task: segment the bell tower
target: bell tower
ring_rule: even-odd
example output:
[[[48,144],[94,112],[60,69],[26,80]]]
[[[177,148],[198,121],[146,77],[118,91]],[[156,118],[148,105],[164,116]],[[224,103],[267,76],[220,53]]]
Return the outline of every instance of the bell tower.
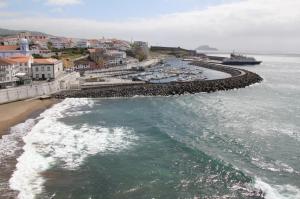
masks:
[[[21,53],[25,55],[29,55],[30,53],[28,40],[26,39],[21,39],[20,42],[20,49]]]

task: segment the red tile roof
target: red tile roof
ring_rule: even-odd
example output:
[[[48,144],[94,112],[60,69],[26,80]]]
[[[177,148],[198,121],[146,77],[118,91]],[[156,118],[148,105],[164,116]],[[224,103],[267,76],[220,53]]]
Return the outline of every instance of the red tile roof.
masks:
[[[14,61],[4,58],[0,58],[0,66],[4,66],[16,64]]]
[[[49,58],[36,58],[38,59],[34,59],[33,63],[36,64],[54,64],[59,61],[57,59]]]
[[[26,63],[32,59],[32,57],[30,56],[12,56],[14,57],[10,57],[6,58],[8,59],[15,62],[20,63]]]
[[[14,51],[18,49],[20,47],[18,46],[0,46],[0,51]]]

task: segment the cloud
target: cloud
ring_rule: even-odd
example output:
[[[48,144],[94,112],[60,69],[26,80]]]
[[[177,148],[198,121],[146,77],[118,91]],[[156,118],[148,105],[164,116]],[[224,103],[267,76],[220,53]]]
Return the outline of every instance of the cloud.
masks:
[[[52,5],[58,6],[62,6],[71,5],[83,3],[82,2],[81,0],[47,0],[47,4]]]
[[[204,10],[197,10],[189,12],[177,13],[150,18],[138,19],[133,19],[117,22],[90,20],[82,18],[51,18],[47,17],[31,18],[29,17],[0,20],[0,24],[9,28],[38,30],[47,32],[51,34],[78,37],[99,38],[103,36],[127,39],[145,40],[155,45],[181,46],[189,48],[194,48],[203,44],[208,44],[222,49],[246,51],[296,52],[300,52],[300,1],[296,0],[246,0],[238,2],[234,2],[210,7]]]
[[[7,1],[5,0],[0,0],[0,8],[3,8],[7,6]]]

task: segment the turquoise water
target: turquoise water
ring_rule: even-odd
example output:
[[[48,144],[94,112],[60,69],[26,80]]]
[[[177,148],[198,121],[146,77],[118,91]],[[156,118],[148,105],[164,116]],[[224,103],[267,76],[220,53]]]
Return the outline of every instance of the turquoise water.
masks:
[[[263,65],[246,68],[259,74],[265,79],[261,84],[257,84],[244,89],[212,93],[169,97],[139,97],[127,99],[68,99],[46,111],[35,121],[35,126],[22,138],[25,144],[24,151],[19,158],[16,170],[10,180],[10,188],[19,191],[19,198],[73,198],[77,199],[142,198],[254,198],[260,189],[264,191],[266,199],[296,199],[300,197],[300,58],[284,56],[262,56],[256,58],[264,61]]]

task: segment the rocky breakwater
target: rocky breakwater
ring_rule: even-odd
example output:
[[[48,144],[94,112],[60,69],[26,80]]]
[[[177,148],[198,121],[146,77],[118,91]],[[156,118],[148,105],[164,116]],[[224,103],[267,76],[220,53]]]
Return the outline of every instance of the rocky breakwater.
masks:
[[[181,82],[161,83],[157,84],[149,83],[141,84],[119,85],[111,85],[103,87],[77,90],[69,90],[60,92],[53,95],[53,97],[61,99],[68,98],[91,98],[114,97],[132,97],[137,95],[150,96],[168,96],[172,95],[193,94],[203,92],[213,92],[223,90],[228,90],[232,89],[243,88],[255,83],[261,82],[263,79],[258,75],[252,72],[246,70],[229,67],[218,64],[197,61],[199,62],[191,62],[190,64],[194,65],[227,73],[231,75],[231,77],[222,79],[210,80],[202,80],[187,82]]]

